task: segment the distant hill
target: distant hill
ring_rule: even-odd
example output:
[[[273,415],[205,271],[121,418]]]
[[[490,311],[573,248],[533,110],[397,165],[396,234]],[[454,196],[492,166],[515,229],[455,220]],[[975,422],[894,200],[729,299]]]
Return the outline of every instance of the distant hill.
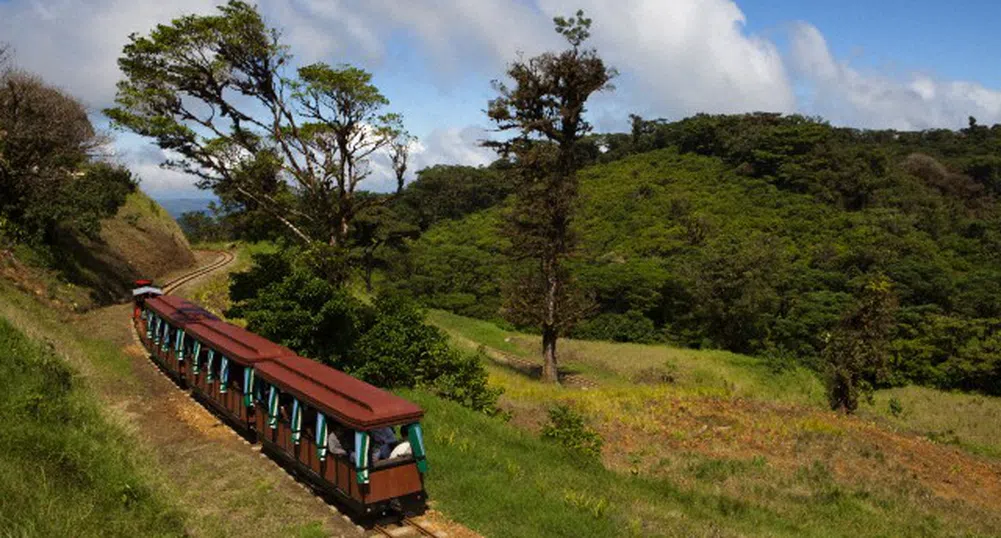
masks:
[[[158,199],[157,201],[167,212],[173,219],[177,220],[183,213],[190,212],[207,212],[209,204],[215,199],[207,198],[178,198],[176,199]]]

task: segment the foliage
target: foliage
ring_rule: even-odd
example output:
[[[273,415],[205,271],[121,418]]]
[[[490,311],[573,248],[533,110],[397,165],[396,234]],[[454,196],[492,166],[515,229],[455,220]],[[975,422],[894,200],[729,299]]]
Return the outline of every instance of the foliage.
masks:
[[[215,189],[224,200],[268,213],[305,244],[320,242],[344,247],[353,218],[365,204],[354,197],[357,186],[369,175],[368,159],[376,152],[388,148],[403,133],[401,116],[382,111],[389,102],[371,82],[371,74],[357,67],[317,63],[293,69],[287,47],[281,43],[279,31],[269,28],[256,8],[239,0],[231,0],[212,15],[187,15],[156,27],[148,36],[131,35],[118,64],[125,77],[118,83],[116,106],[105,111],[116,126],[154,140],[160,147],[180,155],[180,159],[167,161],[165,166],[199,177],[201,187]]]
[[[252,267],[248,271],[232,275],[230,291],[234,305],[226,315],[245,318],[249,330],[288,347],[307,357],[332,365],[368,382],[384,387],[426,387],[446,398],[483,412],[495,413],[499,391],[487,385],[487,375],[478,357],[461,354],[449,347],[447,339],[438,329],[424,323],[424,315],[412,302],[387,292],[377,298],[374,308],[363,303],[349,292],[345,286],[333,284],[330,278],[321,278],[314,256],[296,249],[285,248],[276,252],[254,254]]]
[[[652,320],[634,309],[624,314],[610,313],[603,313],[582,322],[573,329],[572,336],[579,339],[602,340],[620,342],[653,343],[660,338]]]
[[[177,218],[177,222],[190,243],[214,242],[226,240],[230,238],[221,224],[211,215],[203,211],[190,211],[182,214]]]
[[[137,466],[134,442],[102,418],[96,402],[82,390],[75,375],[63,360],[48,349],[30,341],[5,320],[0,318],[0,418],[11,427],[0,439],[0,517],[6,534],[20,536],[182,536],[186,534],[183,517],[162,492],[153,487]]]
[[[100,230],[100,220],[114,215],[129,193],[134,191],[137,183],[128,170],[119,166],[93,160],[92,154],[103,141],[94,130],[81,103],[64,92],[25,72],[11,70],[0,73],[0,234],[34,245],[53,245],[60,232],[78,232],[94,238]]]
[[[871,402],[873,390],[887,375],[889,334],[892,329],[897,302],[892,290],[892,283],[883,275],[872,278],[861,291],[857,303],[843,316],[824,351],[825,358],[829,401],[832,409],[853,413],[857,408],[860,397]]]
[[[427,386],[445,398],[456,401],[474,409],[490,413],[496,412],[495,406],[499,391],[487,386],[487,376],[477,355],[463,355],[449,346],[447,337],[438,329],[425,323],[424,316],[413,303],[396,296],[384,296],[377,299],[377,321],[358,341],[345,367],[353,375],[380,386],[403,387]]]
[[[599,164],[581,170],[581,203],[577,218],[581,247],[569,270],[598,307],[585,325],[622,320],[604,315],[642,312],[666,341],[685,346],[729,349],[784,358],[821,370],[826,339],[850,305],[863,275],[881,272],[891,278],[900,307],[890,335],[888,384],[916,383],[997,394],[1001,383],[998,335],[1001,331],[1001,273],[997,270],[1001,248],[1001,207],[990,189],[990,171],[966,175],[1001,150],[1001,127],[976,136],[944,130],[913,133],[836,128],[807,117],[753,114],[736,116],[698,116],[673,123],[635,118],[635,134],[594,135],[583,143],[599,142],[608,150],[591,159]],[[510,200],[453,222],[438,222],[412,243],[394,285],[406,289],[427,304],[484,319],[497,319],[502,285],[516,267],[503,256],[501,222],[514,205]],[[749,150],[767,147],[769,157]]]
[[[558,404],[548,409],[549,422],[542,427],[542,437],[556,442],[568,449],[594,459],[600,458],[603,440],[599,434],[587,425],[584,416],[565,404]]]
[[[594,49],[583,50],[579,47],[588,38],[591,22],[579,10],[575,18],[554,17],[555,30],[566,38],[571,48],[558,54],[548,52],[532,58],[513,62],[506,72],[514,84],[511,88],[502,82],[494,82],[499,96],[489,102],[488,115],[501,131],[514,131],[516,136],[507,141],[487,144],[497,147],[501,155],[512,159],[516,197],[505,232],[511,239],[512,257],[520,262],[511,274],[512,279],[505,287],[506,313],[515,320],[540,326],[543,337],[543,380],[558,382],[556,344],[558,337],[567,333],[586,308],[586,298],[580,294],[566,263],[575,250],[577,239],[573,224],[579,193],[577,171],[581,167],[578,143],[592,128],[583,117],[587,100],[595,92],[611,89],[610,81],[617,73],[606,66]]]
[[[503,167],[499,164],[488,167],[475,168],[467,166],[437,165],[417,171],[417,180],[409,183],[393,205],[405,220],[425,231],[433,225],[444,220],[456,220],[472,213],[493,207],[504,201],[514,190],[510,175],[504,171]]]

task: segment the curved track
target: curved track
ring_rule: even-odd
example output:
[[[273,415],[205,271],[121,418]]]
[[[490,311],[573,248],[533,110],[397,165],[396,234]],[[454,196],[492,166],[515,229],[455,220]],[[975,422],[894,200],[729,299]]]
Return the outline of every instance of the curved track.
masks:
[[[208,274],[229,264],[234,260],[235,255],[227,251],[214,251],[221,255],[217,260],[207,265],[201,267],[191,272],[173,279],[164,284],[161,289],[166,294],[170,293],[185,284],[201,276]]]

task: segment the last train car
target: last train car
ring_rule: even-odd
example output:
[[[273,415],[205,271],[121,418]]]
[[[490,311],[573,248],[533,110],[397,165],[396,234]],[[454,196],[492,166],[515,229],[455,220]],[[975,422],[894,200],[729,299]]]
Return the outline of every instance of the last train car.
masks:
[[[187,336],[187,329],[204,321],[217,321],[218,318],[195,303],[175,296],[163,295],[146,299],[143,304],[146,321],[144,329],[139,331],[140,336],[154,361],[181,386],[188,386],[188,364],[193,345],[191,338]]]
[[[297,356],[287,356],[257,364],[254,400],[258,409],[255,427],[264,450],[277,460],[291,467],[325,493],[334,497],[358,515],[375,516],[393,512],[411,515],[422,513],[426,505],[424,478],[427,467],[422,429],[420,423],[424,410],[407,400],[318,362]],[[394,440],[385,444],[385,453],[379,458],[377,444],[388,436]]]

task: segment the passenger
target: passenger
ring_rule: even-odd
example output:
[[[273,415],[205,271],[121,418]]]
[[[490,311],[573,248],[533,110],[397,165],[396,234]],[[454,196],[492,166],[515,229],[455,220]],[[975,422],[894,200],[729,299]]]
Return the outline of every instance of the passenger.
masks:
[[[348,454],[344,447],[344,445],[341,440],[344,436],[344,429],[338,425],[334,425],[328,433],[327,442],[328,451],[337,456],[344,456]]]
[[[392,427],[385,427],[370,431],[371,441],[372,458],[373,462],[387,459],[390,455],[394,447],[398,441]]]
[[[389,456],[389,459],[393,459],[405,457],[412,455],[412,448],[409,440],[409,427],[405,425],[400,428],[400,434],[403,441],[398,444],[392,451]]]

